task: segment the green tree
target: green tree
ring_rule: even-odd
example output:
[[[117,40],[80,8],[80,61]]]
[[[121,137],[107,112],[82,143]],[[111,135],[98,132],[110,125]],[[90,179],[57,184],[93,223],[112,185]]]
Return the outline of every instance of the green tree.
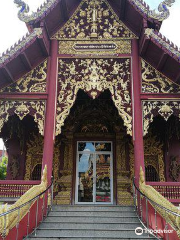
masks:
[[[7,170],[8,158],[4,156],[2,159],[2,161],[0,163],[0,180],[5,180],[7,172]]]

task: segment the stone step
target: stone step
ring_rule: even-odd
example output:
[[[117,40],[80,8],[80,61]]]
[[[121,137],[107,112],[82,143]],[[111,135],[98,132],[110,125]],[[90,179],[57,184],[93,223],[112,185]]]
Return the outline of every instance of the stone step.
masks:
[[[45,219],[44,222],[51,222],[68,223],[75,223],[73,222],[80,223],[128,223],[130,222],[135,223],[139,223],[139,221],[137,217],[136,216],[130,217],[126,217],[126,218],[122,216],[120,217],[113,217],[103,218],[105,217],[100,218],[99,216],[93,217],[95,216],[89,217],[81,217],[73,216],[69,217],[65,216],[57,217],[59,216],[47,216],[49,217]]]
[[[99,230],[116,230],[133,229],[133,230],[139,227],[139,223],[120,223],[122,224],[117,223],[111,224],[113,223],[56,223],[48,222],[44,222],[40,225],[39,229],[43,230],[44,229],[52,229],[57,230],[55,229],[63,230],[68,229],[73,230],[82,229],[94,230],[92,229]]]
[[[38,229],[38,237],[51,238],[53,238],[52,237],[61,239],[64,238],[89,238],[87,239],[94,238],[108,238],[112,239],[112,238],[116,239],[129,238],[140,239],[143,237],[149,238],[147,237],[149,236],[144,234],[140,236],[139,236],[135,234],[135,230],[134,229],[132,230],[124,229],[126,230],[114,230],[116,231],[111,230],[107,231],[107,230],[102,231],[98,230],[80,230],[82,229],[76,230],[56,230],[54,231],[53,229],[49,230],[45,229],[41,230],[42,229]]]
[[[124,238],[111,238],[113,237],[107,238],[92,238],[86,237],[88,238],[84,237],[83,238],[79,237],[72,237],[68,238],[70,237],[64,238],[65,237],[61,238],[47,237],[48,238],[42,237],[34,237],[32,236],[27,239],[36,240],[49,240],[47,239],[56,240],[73,240],[71,239],[78,240],[82,240],[86,239],[91,240],[115,240],[113,239],[120,240],[132,240],[136,239],[136,240],[140,238],[135,237],[137,238],[128,238],[130,237]],[[146,238],[148,237],[142,237],[139,239],[148,240],[157,240],[157,239],[150,237]]]
[[[35,240],[49,240],[47,239],[57,240],[61,239],[62,240],[87,240],[108,240],[119,239],[123,240],[144,239],[155,239],[152,237],[150,237],[146,234],[139,236],[135,234],[135,229],[138,227],[142,227],[140,223],[132,206],[102,206],[104,205],[96,206],[85,206],[78,205],[74,206],[53,206],[52,210],[44,221],[37,230],[37,235],[32,234],[28,239]]]
[[[111,211],[134,211],[134,207],[132,206],[88,206],[90,205],[86,206],[79,205],[77,206],[78,205],[72,206],[60,206],[56,205],[52,207],[52,211],[79,211],[79,212],[83,211],[87,212],[88,211],[102,211],[106,212]]]
[[[60,212],[55,211],[51,211],[49,214],[49,217],[54,216],[63,217],[67,216],[66,217],[98,217],[100,218],[105,217],[107,218],[112,217],[112,218],[117,217],[122,217],[120,216],[127,217],[137,217],[135,212],[129,211],[122,211],[124,212],[119,211],[113,212],[115,211],[105,211],[107,212],[100,211],[90,212],[92,211],[83,212],[85,211],[80,212],[74,211],[63,212],[59,211]]]

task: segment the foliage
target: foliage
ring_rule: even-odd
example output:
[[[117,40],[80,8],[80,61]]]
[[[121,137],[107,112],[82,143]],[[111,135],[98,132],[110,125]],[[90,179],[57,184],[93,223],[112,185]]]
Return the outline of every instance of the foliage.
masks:
[[[7,169],[8,159],[5,155],[2,159],[2,161],[0,163],[0,180],[5,180],[7,172]]]

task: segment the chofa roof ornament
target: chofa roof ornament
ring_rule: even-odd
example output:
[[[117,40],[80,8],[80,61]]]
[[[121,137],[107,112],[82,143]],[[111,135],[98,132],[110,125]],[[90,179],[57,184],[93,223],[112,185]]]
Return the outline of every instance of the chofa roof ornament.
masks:
[[[18,18],[22,21],[27,23],[35,20],[42,16],[50,7],[52,7],[55,2],[57,2],[57,0],[46,0],[43,5],[41,5],[37,12],[33,12],[30,14],[28,14],[30,10],[28,4],[25,3],[25,1],[19,0],[14,0],[14,3],[17,4],[18,8],[21,8],[18,13]],[[162,21],[168,18],[170,14],[168,7],[171,7],[175,1],[176,0],[165,0],[160,3],[158,7],[158,11],[160,12],[156,12],[156,10],[150,10],[145,6],[144,5],[142,0],[132,0],[136,5],[139,8],[149,17],[155,19],[159,21]]]
[[[175,3],[175,0],[165,0],[159,4],[158,9],[159,13],[156,12],[156,10],[152,10],[148,12],[148,16],[159,21],[162,21],[166,19],[170,16],[170,13],[168,7],[170,7],[174,4],[172,3]]]
[[[24,2],[26,1],[18,0],[14,0],[14,3],[18,5],[16,6],[19,8],[21,8],[18,13],[18,18],[22,21],[26,23],[33,21],[42,16],[56,1],[57,3],[57,0],[47,0],[39,7],[41,8],[38,8],[37,12],[33,12],[30,14],[28,14],[30,10],[30,9],[27,3]]]

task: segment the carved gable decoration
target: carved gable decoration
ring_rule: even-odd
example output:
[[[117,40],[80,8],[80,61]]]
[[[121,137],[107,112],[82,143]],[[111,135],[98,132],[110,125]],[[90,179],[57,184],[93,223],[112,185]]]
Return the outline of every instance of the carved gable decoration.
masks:
[[[42,100],[32,100],[30,101],[26,100],[22,101],[18,100],[1,100],[0,103],[0,132],[4,124],[4,123],[8,121],[9,116],[11,116],[15,114],[19,117],[20,120],[24,119],[28,114],[34,117],[34,120],[38,125],[39,132],[42,136],[44,133],[44,128],[45,116],[46,102]]]
[[[38,92],[43,93],[41,92],[46,92],[46,87],[47,69],[47,60],[29,72],[24,76],[17,81],[4,88],[0,90],[0,92],[8,92],[13,93],[22,92],[20,93],[29,92]]]
[[[159,115],[165,119],[167,121],[171,115],[177,116],[179,119],[180,117],[179,111],[180,107],[180,101],[169,101],[171,100],[157,101],[150,100],[146,101],[142,101],[143,112],[143,116],[144,134],[145,136],[148,132],[149,126],[152,121],[153,123],[153,118]]]
[[[83,0],[73,15],[70,19],[53,37],[59,40],[71,39],[79,40],[102,39],[110,39],[114,38],[119,39],[119,38],[130,39],[137,38],[119,19],[107,1],[108,0]]]
[[[61,128],[64,124],[65,119],[69,114],[71,108],[75,102],[77,93],[79,89],[81,89],[88,93],[93,99],[97,98],[101,92],[107,89],[111,92],[112,98],[117,109],[120,115],[124,121],[124,124],[127,128],[127,133],[132,135],[132,122],[131,97],[131,88],[130,84],[131,74],[131,62],[130,58],[119,58],[117,59],[59,59],[58,89],[57,116],[57,122],[56,135],[61,134]]]
[[[175,83],[171,80],[169,79],[145,61],[142,58],[141,62],[142,68],[142,92],[145,93],[180,93],[180,85],[179,85]]]

